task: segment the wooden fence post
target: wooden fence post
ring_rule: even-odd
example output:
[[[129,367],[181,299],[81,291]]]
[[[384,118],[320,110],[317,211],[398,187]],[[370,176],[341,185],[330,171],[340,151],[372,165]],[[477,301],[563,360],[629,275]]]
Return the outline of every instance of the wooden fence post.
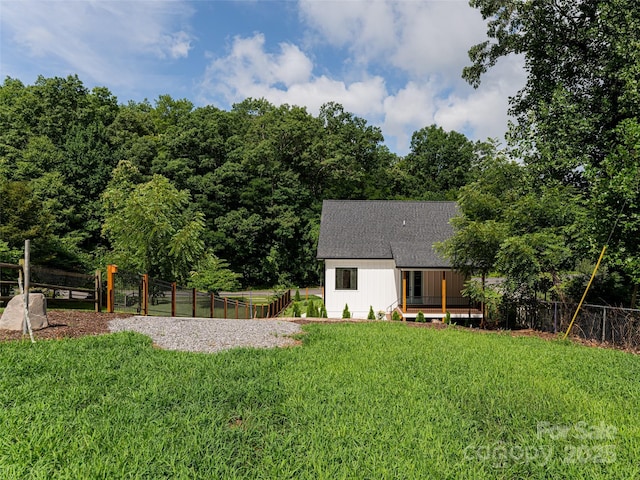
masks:
[[[192,317],[196,317],[197,296],[197,292],[195,288],[193,288],[192,291]]]
[[[102,312],[102,278],[100,270],[96,270],[95,275],[95,287],[94,294],[95,308],[95,312]]]
[[[114,277],[117,272],[117,265],[107,265],[107,313],[114,313],[115,298],[114,285]]]
[[[212,293],[210,293],[210,318],[214,318],[215,308],[215,301],[214,294]]]
[[[228,318],[228,301],[227,297],[224,297],[224,317],[225,319]]]
[[[142,297],[140,300],[141,314],[145,316],[149,315],[148,314],[149,296],[149,274],[142,274]]]
[[[238,319],[239,317],[239,301],[237,300],[235,300],[235,318]]]
[[[172,281],[171,286],[171,315],[172,317],[176,317],[176,311],[177,283]]]

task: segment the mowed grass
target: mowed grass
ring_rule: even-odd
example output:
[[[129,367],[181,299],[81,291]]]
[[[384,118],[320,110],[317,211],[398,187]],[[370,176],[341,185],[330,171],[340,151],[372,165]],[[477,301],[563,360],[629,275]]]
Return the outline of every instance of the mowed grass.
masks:
[[[239,349],[211,355],[157,350],[146,337],[131,332],[72,340],[10,343],[0,343],[0,478],[466,478],[638,478],[640,474],[640,358],[630,354],[532,338],[519,338],[454,329],[438,330],[383,322],[363,324],[307,325],[302,347],[267,350]]]

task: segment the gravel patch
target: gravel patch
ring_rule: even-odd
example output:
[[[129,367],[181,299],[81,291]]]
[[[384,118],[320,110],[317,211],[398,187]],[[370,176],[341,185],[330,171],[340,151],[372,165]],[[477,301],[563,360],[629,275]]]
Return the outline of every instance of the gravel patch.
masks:
[[[109,325],[110,332],[129,331],[134,331],[150,336],[157,346],[165,349],[198,352],[214,352],[239,347],[252,347],[263,348],[280,347],[296,345],[296,341],[288,336],[302,332],[300,325],[290,322],[275,320],[245,320],[223,319],[184,318],[141,316],[134,316],[129,318],[110,320]]]

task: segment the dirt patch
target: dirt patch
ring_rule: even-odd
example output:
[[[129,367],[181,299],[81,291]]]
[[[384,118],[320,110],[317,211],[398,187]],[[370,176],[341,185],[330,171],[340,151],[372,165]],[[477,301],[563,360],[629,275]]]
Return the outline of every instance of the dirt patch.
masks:
[[[65,310],[61,311],[57,310],[51,310],[47,312],[49,327],[34,332],[34,339],[50,339],[75,338],[90,335],[96,335],[109,333],[108,322],[113,319],[130,317],[130,314],[121,314],[117,313],[113,314],[84,311]],[[23,335],[21,331],[4,330],[0,328],[0,341],[15,340],[23,339]]]

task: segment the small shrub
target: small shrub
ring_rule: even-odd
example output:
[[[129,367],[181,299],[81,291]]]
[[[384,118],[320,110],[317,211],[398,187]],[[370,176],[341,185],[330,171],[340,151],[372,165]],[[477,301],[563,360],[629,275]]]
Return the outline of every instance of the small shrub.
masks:
[[[319,316],[319,311],[314,301],[309,301],[307,305],[307,317],[310,317],[315,318]]]
[[[348,304],[345,304],[345,307],[342,313],[342,318],[345,319],[351,318],[351,314],[348,307]]]
[[[301,313],[300,311],[300,307],[298,302],[294,302],[293,304],[292,311],[292,316],[295,317],[300,317]]]
[[[395,321],[399,321],[402,319],[397,311],[398,310],[394,310],[392,314],[392,320]]]
[[[450,312],[447,311],[445,315],[444,322],[444,323],[448,325],[451,324],[451,317]]]
[[[374,311],[371,305],[370,308],[367,318],[369,320],[375,320],[376,317],[375,316]]]
[[[294,301],[296,302],[300,302],[301,300],[299,289],[296,289],[294,297]]]
[[[424,314],[420,311],[419,311],[416,318],[416,322],[420,323],[424,323],[426,322]]]
[[[321,318],[327,318],[328,315],[327,314],[326,306],[323,304],[322,303],[320,314]]]

